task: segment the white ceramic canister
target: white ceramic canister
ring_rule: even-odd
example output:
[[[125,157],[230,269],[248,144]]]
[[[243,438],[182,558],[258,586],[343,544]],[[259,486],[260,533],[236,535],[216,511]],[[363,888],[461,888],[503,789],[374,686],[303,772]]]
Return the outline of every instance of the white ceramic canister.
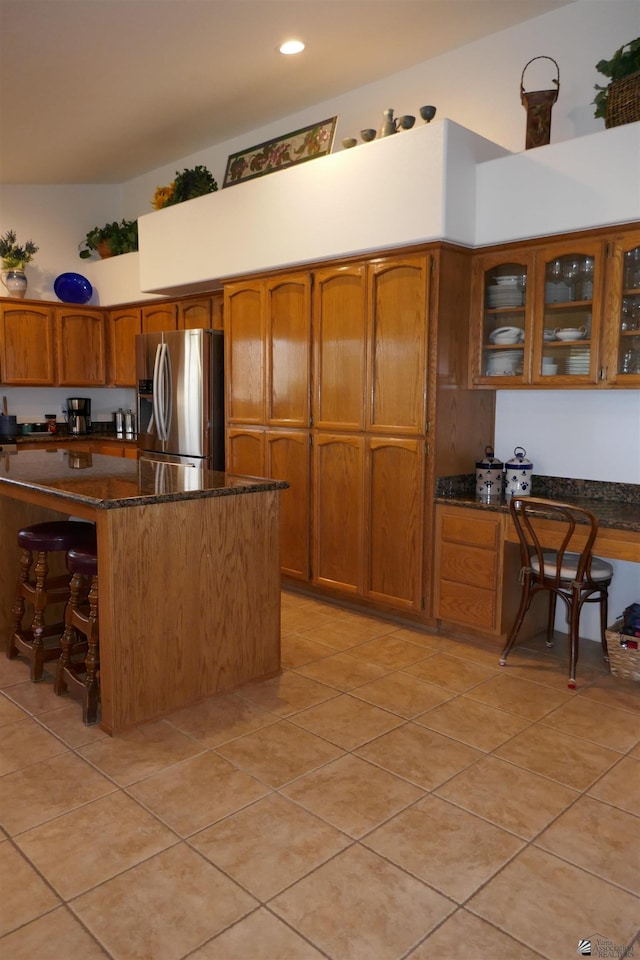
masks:
[[[493,447],[487,446],[485,450],[485,459],[476,462],[476,494],[479,499],[485,502],[498,502],[502,499],[504,463],[494,456]]]
[[[527,496],[531,494],[531,489],[533,465],[526,457],[526,449],[517,446],[514,450],[514,457],[505,463],[505,495],[508,499],[515,495],[519,497]]]

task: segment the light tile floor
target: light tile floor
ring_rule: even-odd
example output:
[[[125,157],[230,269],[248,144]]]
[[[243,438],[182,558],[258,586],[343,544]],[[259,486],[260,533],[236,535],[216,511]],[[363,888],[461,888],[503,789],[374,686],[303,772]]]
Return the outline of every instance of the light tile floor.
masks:
[[[563,960],[577,955],[579,940],[593,939],[592,956],[640,956],[640,685],[608,676],[597,645],[583,642],[577,691],[567,691],[563,644],[550,652],[542,644],[515,648],[505,669],[498,667],[498,649],[406,628],[291,593],[282,593],[283,675],[210,700],[112,739],[82,724],[78,702],[54,697],[50,680],[32,685],[22,663],[0,658],[0,870],[0,955],[7,960],[242,960],[469,960]]]

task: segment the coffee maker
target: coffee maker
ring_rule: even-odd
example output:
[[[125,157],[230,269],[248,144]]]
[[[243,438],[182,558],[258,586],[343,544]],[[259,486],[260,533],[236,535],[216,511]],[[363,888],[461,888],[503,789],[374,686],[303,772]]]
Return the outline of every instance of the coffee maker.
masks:
[[[86,434],[91,431],[91,400],[88,398],[76,397],[67,399],[67,416],[69,433],[73,435]]]

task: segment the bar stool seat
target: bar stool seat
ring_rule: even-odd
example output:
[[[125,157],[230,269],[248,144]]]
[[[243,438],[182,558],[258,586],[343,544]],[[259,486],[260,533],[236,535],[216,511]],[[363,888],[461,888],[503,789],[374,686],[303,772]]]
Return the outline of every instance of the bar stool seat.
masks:
[[[71,548],[67,553],[67,567],[71,574],[69,599],[65,608],[65,629],[61,639],[61,650],[54,681],[54,692],[58,695],[68,692],[82,701],[84,723],[91,724],[97,721],[100,695],[99,684],[98,574],[96,546]]]
[[[44,644],[47,639],[60,637],[64,629],[64,622],[45,623],[46,608],[67,602],[69,595],[69,575],[49,576],[49,553],[65,551],[77,546],[96,546],[95,524],[72,520],[37,523],[20,529],[17,535],[17,542],[22,551],[13,609],[13,624],[6,655],[10,660],[22,652],[29,660],[31,681],[39,681],[43,678],[44,663],[59,658],[61,650],[59,643]],[[27,601],[34,608],[30,626],[23,626]]]

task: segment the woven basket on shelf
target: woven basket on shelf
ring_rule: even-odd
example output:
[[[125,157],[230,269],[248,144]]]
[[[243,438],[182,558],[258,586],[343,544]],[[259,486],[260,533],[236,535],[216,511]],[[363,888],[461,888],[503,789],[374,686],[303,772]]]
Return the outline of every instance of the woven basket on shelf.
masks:
[[[611,83],[608,88],[605,116],[605,124],[607,128],[616,126],[640,120],[640,71],[622,79]]]
[[[621,640],[625,639],[622,633],[623,621],[619,619],[612,627],[606,630],[606,634],[610,671],[613,676],[625,679],[640,681],[640,649],[623,646]],[[639,642],[636,638],[628,637],[629,641],[637,643]]]

